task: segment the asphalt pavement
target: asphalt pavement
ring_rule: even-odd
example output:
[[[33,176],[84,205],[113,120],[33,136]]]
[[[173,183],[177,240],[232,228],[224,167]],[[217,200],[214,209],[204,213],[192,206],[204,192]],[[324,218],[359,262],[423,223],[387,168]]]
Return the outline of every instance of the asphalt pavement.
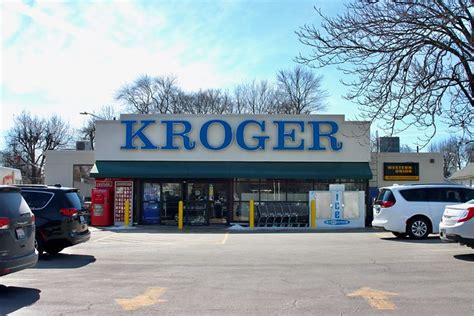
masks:
[[[186,228],[184,232],[178,232],[175,227],[143,227],[132,229],[92,229],[91,241],[67,249],[55,256],[45,256],[35,268],[0,277],[0,314],[27,315],[214,315],[411,315],[474,315],[474,250],[454,244],[442,243],[436,235],[424,241],[400,240],[385,232],[370,230],[360,230],[340,232],[316,232],[308,229],[292,230],[229,231],[226,227],[202,227]]]

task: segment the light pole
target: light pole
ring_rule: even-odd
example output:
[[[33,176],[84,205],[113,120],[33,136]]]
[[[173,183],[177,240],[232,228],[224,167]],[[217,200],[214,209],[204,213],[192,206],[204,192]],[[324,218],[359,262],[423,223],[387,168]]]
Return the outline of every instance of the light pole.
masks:
[[[83,133],[86,133],[87,136],[85,137],[89,137],[89,139],[90,145],[92,150],[94,150],[95,130],[95,120],[93,121],[88,123],[88,124],[92,124],[91,126],[89,125],[82,130]],[[81,115],[89,115],[96,119],[103,120],[105,120],[106,119],[95,114],[84,111],[79,113]]]
[[[92,113],[91,113],[84,111],[85,112],[81,112],[78,114],[85,115],[89,115],[95,118],[99,119],[104,120],[104,118],[98,116]]]

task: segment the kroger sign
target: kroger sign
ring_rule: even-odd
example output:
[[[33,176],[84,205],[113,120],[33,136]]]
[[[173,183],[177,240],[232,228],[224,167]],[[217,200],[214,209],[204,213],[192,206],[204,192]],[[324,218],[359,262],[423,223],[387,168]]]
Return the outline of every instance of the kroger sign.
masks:
[[[263,120],[247,119],[242,121],[234,127],[225,120],[221,119],[209,119],[202,122],[199,126],[195,126],[191,120],[169,119],[160,120],[150,119],[126,119],[119,121],[124,127],[124,132],[122,150],[161,150],[165,151],[182,150],[190,151],[200,147],[213,151],[219,151],[227,148],[235,142],[238,147],[246,151],[268,150],[277,151],[324,151],[328,150],[337,151],[342,150],[343,144],[337,137],[339,126],[337,122],[329,120]],[[162,125],[165,131],[164,135],[160,135],[158,143],[155,136],[152,132],[155,125]],[[211,135],[216,133],[221,135],[219,142],[209,140]],[[266,133],[271,123],[273,134]],[[309,138],[303,139],[302,134],[310,134]]]

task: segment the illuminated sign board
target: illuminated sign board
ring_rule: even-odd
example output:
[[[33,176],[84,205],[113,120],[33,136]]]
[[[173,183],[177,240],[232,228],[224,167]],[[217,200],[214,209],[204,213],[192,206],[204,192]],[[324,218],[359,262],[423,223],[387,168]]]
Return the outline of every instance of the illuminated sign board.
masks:
[[[419,181],[419,163],[384,163],[383,168],[384,166],[383,172],[385,182],[386,181]]]

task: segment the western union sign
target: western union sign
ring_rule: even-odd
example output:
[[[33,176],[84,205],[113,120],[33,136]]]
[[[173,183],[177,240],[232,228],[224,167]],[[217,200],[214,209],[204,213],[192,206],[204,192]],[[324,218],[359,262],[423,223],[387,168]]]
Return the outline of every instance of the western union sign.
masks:
[[[419,163],[384,163],[384,181],[419,181]]]

